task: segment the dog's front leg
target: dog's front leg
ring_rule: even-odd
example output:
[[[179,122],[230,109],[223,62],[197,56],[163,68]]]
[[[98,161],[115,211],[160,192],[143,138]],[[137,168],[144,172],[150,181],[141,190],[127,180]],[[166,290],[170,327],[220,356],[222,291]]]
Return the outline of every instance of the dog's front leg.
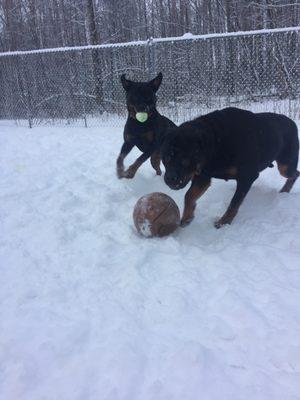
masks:
[[[135,175],[135,174],[138,169],[151,155],[151,153],[149,152],[145,152],[139,157],[137,159],[133,164],[129,166],[129,167],[123,174],[124,177],[128,179],[132,179]]]
[[[231,224],[231,223],[238,212],[239,208],[253,183],[257,178],[259,174],[254,174],[248,177],[244,176],[237,179],[237,185],[235,193],[224,215],[218,220],[214,224],[216,228],[220,228],[222,226],[226,224]]]
[[[181,225],[182,227],[186,226],[193,220],[194,216],[194,212],[196,207],[196,203],[198,199],[202,196],[209,187],[211,183],[211,178],[204,176],[197,176],[193,181],[191,186],[185,195],[183,215],[181,221]]]
[[[151,164],[154,169],[155,170],[157,175],[161,175],[162,173],[160,166],[161,157],[160,156],[160,152],[161,151],[157,150],[151,155]]]
[[[130,142],[124,142],[121,149],[120,153],[117,159],[117,177],[120,179],[124,177],[124,160],[126,156],[127,156],[134,146],[135,145]]]

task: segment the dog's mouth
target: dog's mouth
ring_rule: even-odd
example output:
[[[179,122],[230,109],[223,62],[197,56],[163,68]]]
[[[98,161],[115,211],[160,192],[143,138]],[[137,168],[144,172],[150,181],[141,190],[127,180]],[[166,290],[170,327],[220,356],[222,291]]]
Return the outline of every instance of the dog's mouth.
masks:
[[[131,117],[132,118],[140,122],[145,122],[153,113],[155,106],[151,105],[146,105],[140,106],[130,105],[128,109]]]
[[[186,185],[179,184],[173,185],[169,184],[167,185],[171,188],[169,189],[175,190],[179,190],[183,189]]]
[[[186,177],[176,180],[168,178],[165,174],[164,179],[166,184],[173,190],[178,190],[182,189],[187,185],[191,178],[190,177]]]
[[[190,181],[194,179],[195,175],[195,172],[191,173],[188,173],[178,178],[176,177],[174,178],[171,174],[171,176],[165,173],[164,178],[165,183],[173,190],[179,190],[184,188]]]

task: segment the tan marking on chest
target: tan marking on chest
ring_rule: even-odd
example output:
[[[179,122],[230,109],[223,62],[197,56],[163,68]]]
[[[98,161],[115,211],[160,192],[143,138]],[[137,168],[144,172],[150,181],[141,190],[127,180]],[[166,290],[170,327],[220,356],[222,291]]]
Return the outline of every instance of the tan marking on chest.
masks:
[[[227,174],[232,177],[235,177],[237,174],[237,168],[233,166],[231,168],[230,166],[227,170],[226,168],[226,174]]]

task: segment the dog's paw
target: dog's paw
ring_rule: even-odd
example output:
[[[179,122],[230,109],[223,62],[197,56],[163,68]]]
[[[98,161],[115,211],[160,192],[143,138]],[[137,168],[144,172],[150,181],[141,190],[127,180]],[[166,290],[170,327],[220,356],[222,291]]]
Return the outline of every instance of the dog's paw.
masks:
[[[180,226],[182,227],[186,227],[187,226],[193,221],[194,217],[189,217],[191,218],[182,218],[180,222]]]
[[[116,173],[117,174],[117,178],[120,179],[124,178],[124,169],[119,169],[118,167]]]
[[[214,223],[214,227],[217,229],[221,229],[220,228],[225,225],[230,225],[230,222],[225,220],[222,219],[224,218],[219,218],[221,219],[217,219]]]
[[[136,170],[129,167],[123,174],[123,177],[127,179],[131,179],[135,176]]]
[[[214,227],[217,229],[220,229],[223,225],[223,224],[219,218],[218,221],[217,219],[214,223]]]

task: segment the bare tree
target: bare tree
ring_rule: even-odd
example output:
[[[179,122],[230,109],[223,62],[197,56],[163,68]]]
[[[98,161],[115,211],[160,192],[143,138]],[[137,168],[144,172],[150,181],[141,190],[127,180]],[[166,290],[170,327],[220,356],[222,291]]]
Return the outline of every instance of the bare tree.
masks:
[[[85,0],[85,26],[86,40],[88,45],[94,45],[99,44],[98,31],[97,33],[96,18],[94,0]],[[94,49],[91,53],[93,75],[95,87],[95,95],[98,103],[102,105],[103,95],[102,85],[101,70],[101,64],[98,51]]]

